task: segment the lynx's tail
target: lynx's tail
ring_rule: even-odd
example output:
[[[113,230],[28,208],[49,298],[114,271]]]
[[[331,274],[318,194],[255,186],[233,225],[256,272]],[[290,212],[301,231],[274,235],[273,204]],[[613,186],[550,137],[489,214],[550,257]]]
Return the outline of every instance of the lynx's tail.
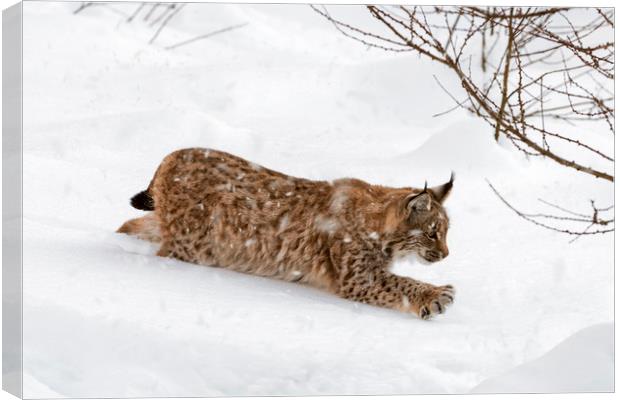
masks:
[[[148,189],[133,196],[130,201],[131,205],[135,208],[140,210],[149,211],[154,211],[154,202],[152,197]]]

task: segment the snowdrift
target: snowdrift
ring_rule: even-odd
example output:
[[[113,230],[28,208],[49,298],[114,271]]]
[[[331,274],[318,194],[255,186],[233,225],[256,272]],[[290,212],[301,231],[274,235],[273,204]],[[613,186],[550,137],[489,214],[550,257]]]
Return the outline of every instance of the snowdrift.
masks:
[[[614,392],[614,328],[612,323],[595,325],[579,331],[555,347],[546,354],[537,359],[524,364],[500,376],[491,378],[473,388],[472,393],[551,393],[590,392]]]

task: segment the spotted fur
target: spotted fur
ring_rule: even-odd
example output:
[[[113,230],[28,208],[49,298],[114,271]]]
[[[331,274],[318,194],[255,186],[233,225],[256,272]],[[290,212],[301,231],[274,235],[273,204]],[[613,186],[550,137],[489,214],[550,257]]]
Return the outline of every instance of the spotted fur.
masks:
[[[447,237],[449,220],[442,204],[452,188],[452,181],[431,189],[393,188],[369,184],[357,179],[341,179],[330,182],[296,178],[268,169],[227,153],[210,149],[192,148],[173,152],[162,161],[147,190],[134,197],[134,202],[143,209],[155,209],[142,217],[128,221],[117,231],[161,244],[157,255],[204,265],[217,266],[237,271],[316,286],[347,299],[413,313],[425,319],[442,312],[454,300],[454,290],[451,285],[437,286],[393,274],[388,269],[396,258],[415,254],[428,262],[436,262],[448,256]]]

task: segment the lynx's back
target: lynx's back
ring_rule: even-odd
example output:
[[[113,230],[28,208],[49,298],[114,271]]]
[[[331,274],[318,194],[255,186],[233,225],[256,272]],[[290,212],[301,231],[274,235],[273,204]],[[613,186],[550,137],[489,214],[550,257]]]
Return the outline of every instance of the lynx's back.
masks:
[[[153,181],[151,190],[164,244],[159,255],[169,255],[189,262],[226,267],[240,271],[289,280],[320,280],[331,272],[324,267],[329,258],[323,242],[327,232],[315,229],[321,222],[312,217],[321,214],[327,207],[333,188],[329,183],[291,177],[260,166],[224,152],[206,149],[187,149],[172,153],[164,159]]]

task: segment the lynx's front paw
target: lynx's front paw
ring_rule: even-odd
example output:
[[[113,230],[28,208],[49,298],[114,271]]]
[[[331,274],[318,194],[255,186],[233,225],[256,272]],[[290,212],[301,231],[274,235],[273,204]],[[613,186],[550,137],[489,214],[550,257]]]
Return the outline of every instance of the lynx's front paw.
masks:
[[[443,313],[446,309],[446,307],[454,302],[455,289],[450,285],[433,287],[426,292],[418,314],[421,319],[428,320],[434,315]]]

